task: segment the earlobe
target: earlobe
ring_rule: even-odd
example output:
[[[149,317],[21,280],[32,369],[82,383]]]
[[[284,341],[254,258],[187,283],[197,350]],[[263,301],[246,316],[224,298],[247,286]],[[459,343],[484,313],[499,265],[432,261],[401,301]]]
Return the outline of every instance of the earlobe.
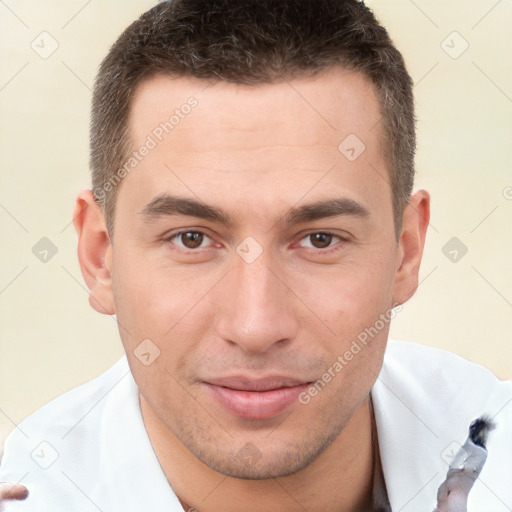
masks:
[[[112,269],[112,247],[105,220],[102,210],[95,200],[91,190],[85,190],[79,194],[76,200],[73,221],[78,237],[78,256],[82,274],[90,291],[89,300],[92,307],[98,312],[109,315],[114,314],[115,310],[113,298],[111,273]]]
[[[410,201],[404,211],[403,216],[402,232],[400,236],[398,253],[393,300],[393,304],[403,304],[414,294],[418,286],[418,277],[430,215],[430,196],[428,192],[424,190],[420,190],[411,195]]]

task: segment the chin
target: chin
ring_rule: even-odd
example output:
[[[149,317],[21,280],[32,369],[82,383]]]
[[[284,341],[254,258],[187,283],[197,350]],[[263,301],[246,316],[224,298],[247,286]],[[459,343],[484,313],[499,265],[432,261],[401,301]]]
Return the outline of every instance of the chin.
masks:
[[[283,477],[295,474],[308,466],[317,459],[338,435],[340,430],[327,432],[322,435],[305,435],[303,439],[292,443],[288,441],[280,446],[276,443],[272,444],[268,437],[259,437],[255,442],[249,441],[242,445],[235,453],[231,446],[224,451],[217,449],[213,452],[202,451],[201,456],[196,455],[205,465],[217,472],[233,478],[249,480],[263,480]]]
[[[247,480],[263,480],[283,477],[291,475],[298,472],[308,465],[309,461],[299,460],[291,454],[283,454],[280,456],[273,453],[271,459],[260,453],[258,461],[254,461],[247,456],[241,459],[236,457],[217,457],[201,461],[215,471],[233,478]]]

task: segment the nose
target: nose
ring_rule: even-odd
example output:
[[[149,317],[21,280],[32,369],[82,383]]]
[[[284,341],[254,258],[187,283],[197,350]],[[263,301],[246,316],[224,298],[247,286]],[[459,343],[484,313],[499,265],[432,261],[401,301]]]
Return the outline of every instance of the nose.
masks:
[[[298,320],[294,312],[294,296],[286,284],[286,279],[275,270],[270,267],[268,259],[261,255],[255,262],[248,263],[238,258],[233,269],[222,283],[222,287],[218,296],[217,313],[215,317],[215,326],[217,334],[223,339],[236,344],[246,352],[261,353],[267,351],[277,344],[283,344],[295,338],[298,330]]]

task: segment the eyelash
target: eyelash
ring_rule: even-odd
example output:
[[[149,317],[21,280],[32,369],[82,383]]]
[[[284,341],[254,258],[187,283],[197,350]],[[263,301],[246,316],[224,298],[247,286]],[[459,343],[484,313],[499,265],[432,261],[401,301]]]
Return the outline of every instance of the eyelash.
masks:
[[[341,247],[335,247],[341,242],[344,244],[350,242],[349,238],[342,237],[341,235],[328,231],[321,230],[323,231],[313,231],[306,234],[300,238],[299,243],[303,240],[315,234],[321,234],[331,236],[337,239],[337,243],[324,249],[319,249],[308,247],[302,247],[316,253],[329,254],[341,249]],[[211,237],[204,232],[199,230],[187,229],[189,230],[183,230],[172,234],[162,239],[164,243],[174,244],[173,240],[180,237],[182,235],[188,233],[196,233],[201,234],[213,241]],[[188,249],[185,247],[178,246],[178,250],[188,254],[197,253],[202,249],[206,249],[209,247],[199,247],[195,249]]]
[[[314,231],[305,235],[299,240],[299,244],[303,241],[316,234],[320,234],[330,236],[337,240],[331,240],[335,243],[324,248],[320,248],[299,246],[309,251],[313,251],[316,253],[325,254],[329,254],[337,251],[342,249],[339,245],[341,241],[342,244],[348,242],[348,238],[344,238],[340,235],[329,231]]]
[[[188,233],[196,233],[201,234],[206,237],[212,240],[212,238],[202,231],[198,230],[188,229],[189,230],[185,230],[174,233],[162,239],[163,242],[171,243],[172,244],[174,239],[178,238],[182,235]],[[203,248],[191,249],[187,249],[186,247],[179,248],[184,252],[197,252],[201,249],[205,249]]]

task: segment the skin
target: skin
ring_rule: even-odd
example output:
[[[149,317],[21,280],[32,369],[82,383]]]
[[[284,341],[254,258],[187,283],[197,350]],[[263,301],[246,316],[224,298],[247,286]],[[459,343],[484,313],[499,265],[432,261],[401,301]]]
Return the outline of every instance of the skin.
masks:
[[[268,85],[247,86],[224,83],[209,84],[190,78],[155,77],[139,85],[131,105],[130,124],[133,149],[139,148],[153,130],[192,95],[199,103],[119,184],[113,241],[109,237],[104,216],[88,190],[78,195],[74,221],[79,240],[78,253],[82,272],[90,290],[90,304],[101,313],[117,315],[120,334],[139,392],[143,419],[160,464],[186,510],[193,507],[199,511],[351,511],[368,509],[372,483],[371,414],[368,395],[381,367],[388,334],[389,323],[306,406],[297,401],[273,418],[258,420],[241,419],[220,406],[203,381],[217,377],[285,375],[313,384],[350,346],[353,340],[393,306],[407,301],[415,291],[429,217],[430,199],[426,190],[415,191],[403,215],[403,227],[397,244],[393,226],[392,197],[383,156],[379,106],[374,86],[358,73],[333,69],[312,77]],[[231,224],[189,215],[143,216],[143,208],[162,193],[203,202],[223,211]],[[288,209],[342,196],[361,203],[370,213],[363,217],[345,214],[297,223],[286,222]],[[341,154],[337,147],[351,132],[364,142],[366,150],[352,163]],[[161,350],[158,358],[145,367],[133,353],[143,339],[149,339]],[[235,250],[246,237],[254,237],[263,252],[250,264]],[[181,230],[205,233],[200,247],[186,249],[187,238],[173,236]],[[321,248],[310,235],[327,231],[336,234]],[[241,460],[248,449],[253,457]]]
[[[2,510],[1,506],[3,502],[11,501],[22,500],[26,499],[28,495],[28,491],[23,485],[19,484],[4,483],[0,483],[0,510]]]

